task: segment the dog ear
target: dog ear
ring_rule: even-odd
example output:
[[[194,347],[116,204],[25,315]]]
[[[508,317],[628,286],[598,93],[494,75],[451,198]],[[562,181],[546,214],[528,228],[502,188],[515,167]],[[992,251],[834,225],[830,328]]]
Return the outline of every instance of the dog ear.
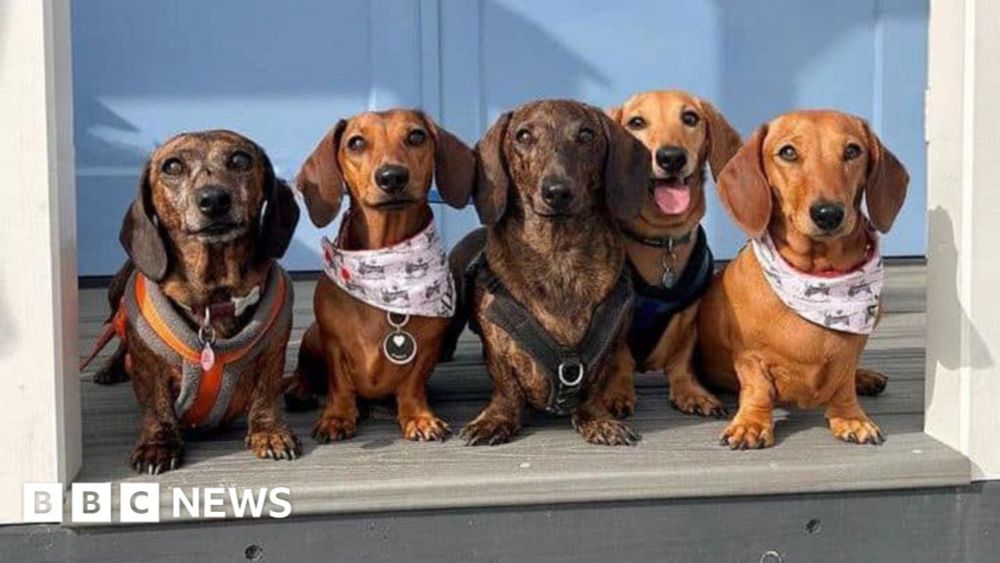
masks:
[[[285,181],[276,177],[271,161],[261,147],[256,147],[262,159],[265,172],[264,183],[264,189],[265,197],[260,224],[257,248],[260,256],[270,258],[281,258],[289,246],[299,219],[300,213],[292,191]]]
[[[159,283],[167,274],[168,258],[164,240],[155,219],[150,182],[151,162],[147,161],[141,174],[136,197],[125,215],[119,234],[120,243],[138,270],[151,281]]]
[[[435,144],[435,182],[443,201],[452,207],[461,209],[466,206],[471,195],[476,174],[476,161],[475,154],[465,143],[421,112],[422,117],[428,128]]]
[[[891,151],[884,147],[877,135],[873,132],[868,124],[863,122],[868,141],[869,158],[868,165],[868,175],[865,187],[865,198],[869,217],[873,225],[878,231],[885,233],[889,231],[904,202],[909,181],[909,174],[905,168]]]
[[[615,123],[620,123],[622,118],[623,112],[623,107],[621,106],[609,107],[605,112]]]
[[[708,128],[709,146],[708,151],[708,161],[712,172],[713,178],[717,180],[725,166],[741,147],[742,142],[739,134],[713,104],[703,100],[699,100],[702,109],[705,116]]]
[[[738,150],[719,175],[717,187],[721,200],[729,214],[742,229],[752,238],[759,237],[768,226],[772,209],[772,198],[770,186],[762,167],[762,146],[767,133],[767,125],[762,125],[753,134],[747,143]]]
[[[474,204],[481,221],[486,226],[494,225],[502,217],[507,206],[508,192],[510,188],[510,179],[503,150],[503,144],[513,112],[506,112],[500,116],[476,145],[477,170],[474,191]]]
[[[646,194],[649,178],[649,151],[645,145],[605,113],[597,110],[608,144],[604,167],[606,202],[613,215],[620,220],[629,220],[635,218],[639,213]]]
[[[339,210],[344,193],[344,182],[337,156],[342,134],[347,125],[347,120],[340,120],[323,138],[302,166],[296,178],[296,186],[302,194],[311,220],[318,228],[326,227],[335,217]]]

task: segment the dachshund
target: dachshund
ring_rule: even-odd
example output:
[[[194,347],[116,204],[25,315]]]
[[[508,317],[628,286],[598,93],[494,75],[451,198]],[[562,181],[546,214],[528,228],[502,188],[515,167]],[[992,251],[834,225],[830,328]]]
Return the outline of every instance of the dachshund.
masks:
[[[115,309],[111,325],[123,341],[103,371],[109,380],[130,378],[142,413],[141,434],[130,456],[130,465],[140,472],[155,474],[178,467],[185,454],[182,429],[223,425],[244,414],[248,422],[246,444],[259,458],[294,459],[301,453],[300,442],[284,422],[277,406],[292,320],[293,288],[287,275],[277,262],[291,241],[300,214],[292,190],[276,176],[266,153],[252,141],[232,131],[215,130],[176,135],[152,153],[142,172],[137,195],[124,218],[119,237],[129,257],[111,285],[108,299]]]
[[[526,405],[558,415],[570,415],[573,426],[590,444],[633,445],[640,437],[611,414],[606,405],[608,382],[617,374],[635,369],[625,341],[633,295],[625,264],[625,250],[616,221],[633,219],[639,212],[648,179],[648,153],[642,144],[598,109],[574,101],[544,100],[529,103],[500,116],[477,145],[478,167],[474,202],[486,229],[474,231],[457,245],[451,260],[456,272],[471,272],[467,290],[472,294],[469,305],[472,325],[482,336],[486,364],[494,385],[490,404],[460,432],[467,445],[506,443],[519,432]],[[465,263],[477,253],[480,257],[475,266]],[[481,242],[486,246],[482,253],[470,251]]]
[[[319,279],[314,298],[316,322],[307,329],[300,350],[298,367],[285,394],[287,408],[301,410],[316,405],[316,395],[327,395],[326,403],[312,434],[321,443],[351,438],[357,433],[358,398],[373,400],[395,396],[401,432],[406,439],[420,441],[445,440],[450,432],[448,424],[436,417],[428,404],[425,386],[438,359],[450,316],[406,315],[404,327],[386,313],[425,303],[446,303],[454,294],[443,250],[434,259],[407,261],[393,270],[369,257],[360,259],[352,275],[340,268]],[[314,225],[325,228],[337,214],[346,187],[352,201],[340,229],[338,248],[362,255],[386,249],[434,242],[433,217],[428,197],[433,177],[443,201],[454,208],[464,207],[470,198],[475,172],[475,155],[467,145],[416,109],[363,113],[337,123],[303,164],[297,182]]]
[[[734,449],[766,448],[775,444],[772,410],[776,404],[789,404],[804,408],[824,407],[833,436],[852,443],[881,444],[885,435],[862,409],[857,398],[859,389],[873,395],[885,387],[885,376],[858,366],[860,355],[877,320],[882,274],[877,232],[888,232],[905,199],[909,177],[904,167],[862,119],[834,111],[801,111],[783,115],[758,129],[721,173],[717,190],[727,211],[752,240],[712,283],[701,303],[698,319],[698,347],[706,383],[739,394],[739,410],[722,435],[722,444]],[[852,284],[868,282],[871,292],[849,294]],[[804,295],[815,284],[831,288],[823,295]],[[867,216],[860,208],[865,201]]]
[[[644,143],[649,153],[650,169],[647,192],[638,217],[622,225],[627,253],[637,293],[636,311],[629,334],[629,344],[639,371],[663,370],[668,379],[671,404],[682,413],[722,417],[726,412],[721,402],[700,384],[695,375],[693,357],[695,348],[698,301],[714,274],[714,261],[700,222],[705,214],[704,186],[706,165],[716,178],[741,145],[740,135],[711,103],[683,91],[669,90],[635,94],[621,106],[608,110],[611,117]],[[619,416],[630,414],[634,410],[635,399],[632,373],[614,382],[610,407]]]

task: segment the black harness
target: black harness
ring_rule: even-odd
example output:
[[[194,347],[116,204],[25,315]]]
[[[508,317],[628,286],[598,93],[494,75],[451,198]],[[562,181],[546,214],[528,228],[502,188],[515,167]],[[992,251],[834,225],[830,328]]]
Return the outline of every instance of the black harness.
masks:
[[[473,266],[472,275],[482,275],[493,299],[485,312],[486,318],[503,330],[542,367],[549,381],[549,396],[544,410],[550,414],[563,415],[569,414],[579,405],[584,383],[594,368],[600,364],[607,354],[629,312],[635,297],[628,269],[624,268],[612,290],[598,306],[591,318],[586,334],[576,346],[568,347],[556,341],[528,310],[517,301],[492,270],[482,253]],[[481,331],[476,322],[470,322],[471,328],[481,335]]]
[[[629,262],[636,296],[636,303],[631,326],[628,333],[628,343],[638,368],[642,368],[669,325],[674,315],[696,302],[705,292],[714,274],[714,259],[707,242],[704,230],[699,226],[697,240],[685,268],[677,282],[670,290],[659,285],[649,285]]]

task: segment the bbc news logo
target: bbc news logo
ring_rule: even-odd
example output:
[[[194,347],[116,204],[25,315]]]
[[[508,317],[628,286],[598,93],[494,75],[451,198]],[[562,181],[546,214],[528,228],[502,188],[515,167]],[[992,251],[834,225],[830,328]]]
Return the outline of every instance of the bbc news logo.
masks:
[[[208,487],[171,487],[169,498],[172,518],[224,518],[231,515],[237,518],[285,518],[291,515],[290,491],[287,487],[264,488]],[[159,483],[120,483],[119,488],[118,521],[122,523],[156,523],[161,521],[162,500]],[[73,483],[70,492],[70,519],[72,523],[112,523],[112,483]],[[63,521],[64,487],[59,483],[28,483],[23,485],[23,521],[27,523],[58,523]]]

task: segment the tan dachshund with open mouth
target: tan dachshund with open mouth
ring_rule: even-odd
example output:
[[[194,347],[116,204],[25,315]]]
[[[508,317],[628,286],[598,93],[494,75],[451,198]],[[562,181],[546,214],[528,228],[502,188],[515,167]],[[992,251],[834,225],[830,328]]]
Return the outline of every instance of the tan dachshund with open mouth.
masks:
[[[716,177],[740,147],[740,136],[713,105],[686,92],[673,90],[645,92],[632,96],[622,106],[609,110],[611,117],[644,143],[650,153],[650,170],[648,190],[638,217],[622,225],[636,296],[635,312],[629,332],[629,345],[639,371],[662,369],[668,378],[671,404],[683,413],[722,417],[725,412],[722,403],[697,381],[693,364],[698,303],[714,274],[714,263],[705,232],[700,226],[706,208],[704,190],[706,165]],[[635,401],[633,375],[629,374],[613,383],[611,409],[618,415],[631,414]]]
[[[356,435],[357,400],[395,397],[402,436],[413,441],[442,440],[449,435],[449,426],[434,415],[427,402],[425,385],[438,359],[444,335],[454,311],[455,291],[440,235],[436,232],[428,196],[433,177],[444,202],[459,209],[469,200],[475,175],[474,151],[416,109],[363,113],[341,121],[322,139],[299,173],[298,184],[314,224],[323,228],[335,218],[346,188],[351,202],[336,239],[323,241],[325,275],[319,280],[314,299],[316,322],[304,334],[297,372],[285,394],[287,406],[294,411],[313,405],[315,394],[326,394],[328,400],[312,434],[318,441],[343,440]]]
[[[722,435],[722,443],[734,449],[766,448],[775,443],[772,409],[779,403],[805,408],[825,407],[831,431],[837,438],[854,443],[881,444],[884,434],[862,409],[857,398],[859,390],[873,395],[885,387],[885,377],[858,367],[859,357],[878,319],[884,272],[877,233],[889,230],[904,201],[909,178],[905,169],[862,119],[834,111],[801,111],[783,115],[758,129],[722,172],[717,188],[728,212],[752,239],[713,282],[700,304],[698,342],[706,383],[739,393],[739,410]],[[860,210],[864,200],[869,216]]]

